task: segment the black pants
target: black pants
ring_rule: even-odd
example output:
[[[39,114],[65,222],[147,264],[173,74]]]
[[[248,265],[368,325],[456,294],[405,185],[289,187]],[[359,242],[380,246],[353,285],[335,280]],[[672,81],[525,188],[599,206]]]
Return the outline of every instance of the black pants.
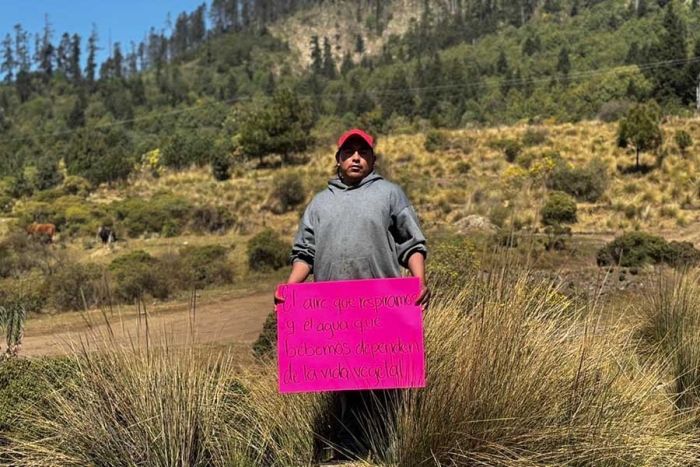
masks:
[[[382,458],[389,445],[392,428],[396,421],[396,410],[403,391],[395,389],[385,390],[341,391],[330,393],[329,408],[331,412],[326,420],[326,429],[320,433],[322,438],[329,441],[335,452],[337,457],[351,459],[366,458],[371,452],[375,457]]]

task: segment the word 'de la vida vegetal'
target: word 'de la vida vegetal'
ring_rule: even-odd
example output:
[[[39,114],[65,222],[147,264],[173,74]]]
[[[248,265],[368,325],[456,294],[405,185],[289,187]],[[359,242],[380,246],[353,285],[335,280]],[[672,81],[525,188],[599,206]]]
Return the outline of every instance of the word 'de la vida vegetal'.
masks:
[[[278,352],[280,392],[302,392],[359,389],[376,389],[420,387],[425,386],[424,354],[421,308],[415,304],[420,288],[417,278],[398,278],[281,285],[278,293],[286,299],[277,307],[278,327]]]

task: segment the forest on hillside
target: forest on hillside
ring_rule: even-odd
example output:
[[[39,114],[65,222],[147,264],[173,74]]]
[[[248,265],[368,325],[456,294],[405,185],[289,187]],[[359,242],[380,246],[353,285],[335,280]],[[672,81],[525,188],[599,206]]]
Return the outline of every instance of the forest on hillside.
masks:
[[[609,121],[620,118],[635,103],[655,99],[667,113],[688,113],[694,108],[700,65],[699,2],[684,3],[665,0],[520,0],[494,1],[364,0],[356,3],[356,18],[345,18],[357,26],[353,50],[341,50],[335,37],[308,37],[312,60],[308,66],[282,41],[270,35],[269,26],[283,23],[300,12],[333,7],[337,2],[317,0],[216,0],[167,20],[164,28],[152,28],[141,43],[115,44],[103,64],[95,62],[98,48],[102,46],[97,26],[86,40],[73,32],[56,33],[47,17],[45,29],[33,35],[18,23],[1,44],[0,125],[0,208],[9,209],[12,200],[58,185],[66,174],[86,179],[93,186],[125,180],[139,164],[153,164],[177,169],[211,164],[215,178],[225,179],[236,162],[277,154],[289,161],[319,139],[330,138],[347,126],[362,126],[378,134],[419,131],[432,127],[456,128],[467,126],[598,118]],[[398,1],[409,1],[417,13],[403,36],[387,35],[380,53],[368,54],[363,44],[368,37],[382,36],[392,17],[392,9]]]

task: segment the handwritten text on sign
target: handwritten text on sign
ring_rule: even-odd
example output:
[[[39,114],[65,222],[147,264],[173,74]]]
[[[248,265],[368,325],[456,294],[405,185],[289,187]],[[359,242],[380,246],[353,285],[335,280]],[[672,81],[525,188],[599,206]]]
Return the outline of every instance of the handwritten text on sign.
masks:
[[[297,392],[425,387],[424,351],[421,307],[414,305],[420,289],[418,278],[397,278],[294,284],[281,285],[278,293],[286,299],[277,308],[280,393]]]

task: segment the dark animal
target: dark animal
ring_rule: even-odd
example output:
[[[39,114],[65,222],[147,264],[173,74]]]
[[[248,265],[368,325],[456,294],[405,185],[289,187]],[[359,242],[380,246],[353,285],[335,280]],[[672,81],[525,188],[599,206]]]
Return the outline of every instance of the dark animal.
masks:
[[[116,236],[113,229],[109,227],[101,226],[97,230],[97,235],[104,245],[109,244],[116,241]]]
[[[44,238],[48,243],[52,243],[56,228],[54,224],[48,223],[38,223],[34,222],[27,227],[27,233],[34,236]]]

